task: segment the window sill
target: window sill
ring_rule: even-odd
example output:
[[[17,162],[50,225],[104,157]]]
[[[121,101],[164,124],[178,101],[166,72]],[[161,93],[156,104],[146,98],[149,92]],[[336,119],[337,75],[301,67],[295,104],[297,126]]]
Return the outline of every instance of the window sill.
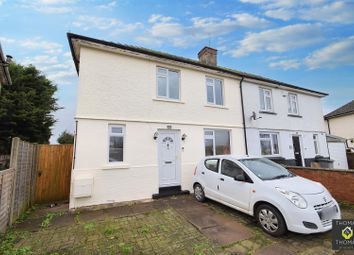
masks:
[[[153,101],[159,101],[164,102],[175,103],[184,104],[186,103],[179,100],[175,100],[166,98],[153,98]]]
[[[103,166],[102,169],[104,170],[119,169],[128,169],[130,168],[130,164],[124,163],[111,163],[113,164],[108,164]]]
[[[228,110],[229,108],[225,106],[221,105],[218,105],[206,104],[205,107],[217,108],[222,109]]]
[[[292,114],[288,114],[289,117],[293,117],[302,118],[302,116],[300,115]]]
[[[260,110],[259,113],[263,114],[267,114],[276,115],[278,114],[272,111],[266,111]]]

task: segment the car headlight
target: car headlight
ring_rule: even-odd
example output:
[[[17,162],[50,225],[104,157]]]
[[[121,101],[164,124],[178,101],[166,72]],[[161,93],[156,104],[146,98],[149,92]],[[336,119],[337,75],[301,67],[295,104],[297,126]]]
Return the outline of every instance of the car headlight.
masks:
[[[305,199],[299,194],[295,192],[290,191],[277,187],[276,189],[282,194],[290,201],[296,206],[301,209],[303,209],[307,208],[307,203]]]

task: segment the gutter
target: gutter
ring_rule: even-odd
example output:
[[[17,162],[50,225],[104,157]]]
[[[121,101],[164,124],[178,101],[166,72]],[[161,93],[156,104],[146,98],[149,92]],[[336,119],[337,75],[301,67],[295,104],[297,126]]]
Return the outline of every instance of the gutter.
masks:
[[[242,84],[244,80],[244,76],[243,75],[240,81],[240,87],[241,103],[242,114],[243,126],[244,137],[245,149],[246,154],[248,157],[248,153],[247,136],[246,128],[245,117],[244,107],[243,94],[243,88]]]

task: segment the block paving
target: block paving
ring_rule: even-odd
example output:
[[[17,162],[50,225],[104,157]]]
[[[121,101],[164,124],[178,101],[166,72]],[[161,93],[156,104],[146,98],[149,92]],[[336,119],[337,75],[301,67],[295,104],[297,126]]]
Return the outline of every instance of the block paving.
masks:
[[[331,249],[331,233],[308,235],[289,233],[285,236],[280,238],[274,238],[261,231],[253,218],[215,202],[209,201],[202,204],[195,201],[192,196],[180,196],[144,203],[133,204],[91,211],[80,211],[69,213],[65,204],[52,208],[42,206],[30,214],[27,219],[17,224],[0,237],[0,254],[161,254],[193,254],[197,255],[206,254],[255,254],[259,255],[272,254],[278,255],[287,254],[354,254],[354,251],[342,251],[336,252]],[[347,205],[342,208],[343,218],[354,219],[354,207]]]

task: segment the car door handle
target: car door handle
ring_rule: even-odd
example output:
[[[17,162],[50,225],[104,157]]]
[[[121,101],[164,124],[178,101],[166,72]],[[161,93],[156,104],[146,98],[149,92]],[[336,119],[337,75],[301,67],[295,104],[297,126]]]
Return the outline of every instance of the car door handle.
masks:
[[[200,173],[204,175],[205,173],[206,172],[202,172]]]
[[[165,161],[165,164],[172,164],[172,161]]]
[[[221,181],[224,181],[224,178],[220,178]]]

